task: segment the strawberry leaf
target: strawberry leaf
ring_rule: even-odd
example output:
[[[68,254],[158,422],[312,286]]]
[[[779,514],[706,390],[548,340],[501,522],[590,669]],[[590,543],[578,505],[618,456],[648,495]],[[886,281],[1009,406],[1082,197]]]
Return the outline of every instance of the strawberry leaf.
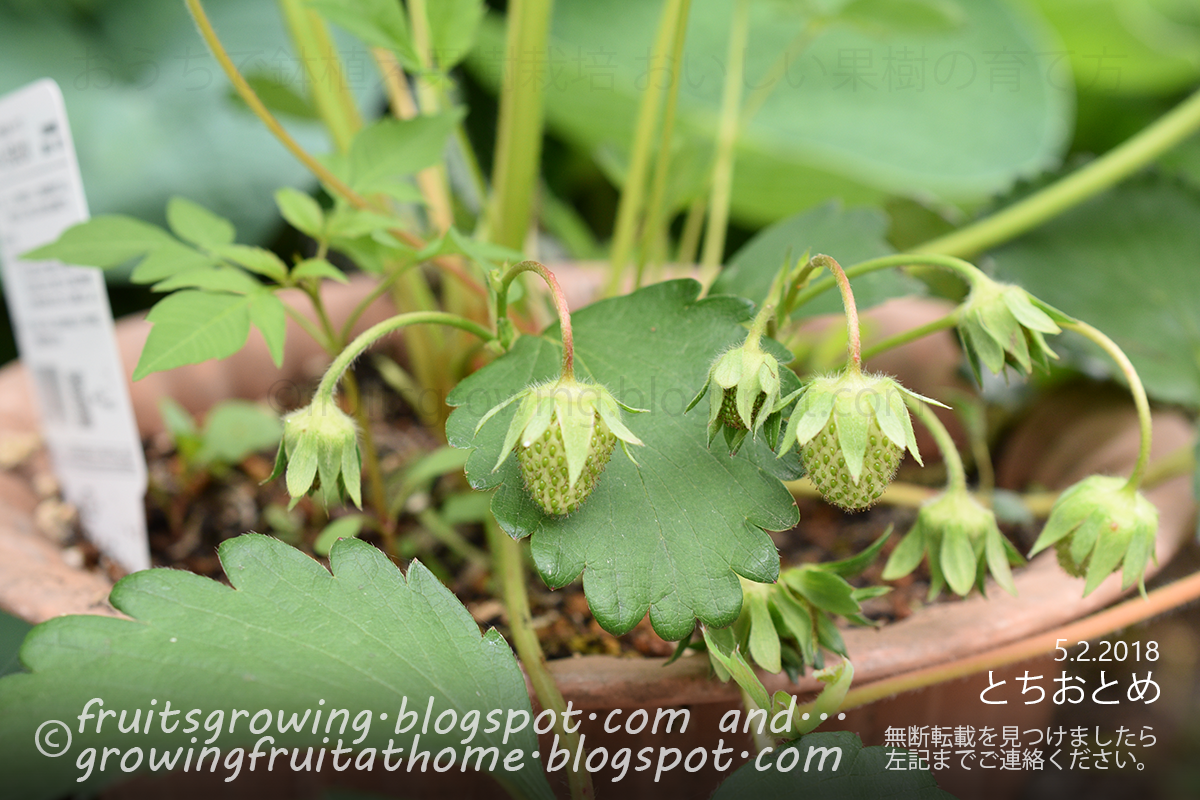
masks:
[[[796,506],[779,478],[798,475],[796,457],[776,460],[760,436],[733,458],[721,444],[708,448],[705,413],[683,410],[702,384],[715,356],[745,338],[750,305],[741,299],[717,296],[698,301],[699,283],[683,280],[655,285],[627,296],[601,302],[573,314],[577,375],[604,384],[621,403],[651,411],[624,416],[627,425],[646,445],[630,448],[641,467],[615,453],[592,494],[577,512],[561,519],[544,516],[524,489],[514,455],[505,456],[500,470],[492,473],[517,404],[512,404],[474,432],[485,412],[530,384],[556,376],[562,352],[556,326],[540,336],[523,336],[508,354],[459,384],[447,401],[456,406],[446,428],[451,445],[475,448],[466,465],[468,479],[480,490],[500,485],[491,507],[501,525],[514,537],[532,536],[532,554],[543,580],[552,587],[561,587],[581,576],[592,611],[603,628],[618,634],[633,628],[648,612],[656,631],[667,640],[688,636],[697,619],[713,628],[729,625],[737,618],[743,598],[737,575],[759,582],[773,582],[778,575],[779,557],[766,530],[786,530],[798,521]],[[772,351],[786,363],[787,355],[773,345]]]
[[[250,533],[222,543],[219,556],[234,588],[180,570],[156,569],[130,575],[115,586],[110,601],[132,619],[86,616],[59,617],[37,627],[25,642],[21,658],[30,672],[0,679],[0,765],[6,798],[53,798],[126,776],[114,760],[81,785],[75,757],[88,747],[142,748],[143,753],[199,749],[211,738],[223,758],[236,747],[250,749],[265,734],[278,746],[332,750],[361,737],[355,753],[374,747],[376,770],[391,739],[407,761],[414,733],[420,733],[419,750],[455,749],[455,770],[461,770],[469,727],[438,734],[433,720],[453,708],[460,723],[470,711],[531,711],[523,677],[507,644],[493,629],[483,636],[463,605],[419,562],[412,562],[405,576],[373,546],[350,538],[332,543],[331,573],[314,560],[273,538]],[[529,755],[538,745],[531,726],[505,742],[481,724],[470,746],[500,748],[497,772],[520,796],[550,800],[553,796],[538,762]],[[104,709],[142,709],[142,729],[133,740],[108,719],[98,735],[94,723],[81,730],[76,718],[92,698],[102,698]],[[46,719],[70,720],[73,740],[67,759],[46,758],[35,749],[34,731]],[[220,737],[213,722],[194,746],[184,718],[192,708],[204,722],[223,712]],[[400,705],[422,717],[430,700],[434,710],[428,725],[396,733]],[[239,720],[232,710],[269,710],[269,730],[252,734],[248,715]],[[150,709],[164,710],[167,699],[179,715],[147,725]],[[521,770],[506,771],[503,756],[519,749]],[[278,730],[294,715],[305,720],[303,732]],[[357,729],[341,727],[334,709],[347,709]]]

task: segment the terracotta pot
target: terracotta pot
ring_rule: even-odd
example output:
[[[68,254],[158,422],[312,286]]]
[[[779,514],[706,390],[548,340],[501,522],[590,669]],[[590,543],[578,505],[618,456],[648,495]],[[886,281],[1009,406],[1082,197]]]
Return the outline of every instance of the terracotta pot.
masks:
[[[1000,592],[932,606],[909,618],[878,630],[855,628],[843,632],[861,684],[964,657],[1052,629],[1108,605],[1122,595],[1117,579],[1109,580],[1087,598],[1081,598],[1083,581],[1065,576],[1048,553],[1017,572],[1018,598]],[[578,708],[597,712],[597,720],[583,722],[592,742],[602,738],[603,710],[689,706],[709,748],[716,743],[718,717],[739,700],[736,686],[711,681],[706,657],[690,656],[664,667],[664,660],[585,656],[551,662],[550,667],[565,695]],[[33,514],[38,498],[32,487],[12,473],[0,473],[0,607],[33,623],[67,613],[115,614],[106,599],[111,586],[104,577],[67,566],[59,549],[35,532]],[[1062,419],[1063,403],[1032,415],[1030,432],[1017,432],[998,472],[1013,487],[1032,482],[1051,488],[1062,487],[1093,471],[1127,471],[1137,452],[1137,419],[1127,402]],[[318,376],[326,360],[300,331],[289,331],[287,360],[281,371],[274,368],[256,331],[248,348],[225,362],[211,362],[148,377],[131,388],[143,435],[159,430],[157,399],[170,395],[196,412],[227,396],[262,398],[273,390]],[[845,723],[869,744],[882,742],[882,725],[959,724],[938,716],[938,708],[962,710],[961,689],[966,685],[972,711],[985,708],[977,702],[979,687],[960,683],[929,688],[916,701],[899,699],[910,708],[885,710],[880,704],[854,715]],[[946,332],[898,349],[872,367],[899,374],[910,387],[935,394],[956,382],[957,347]],[[1160,511],[1158,562],[1164,565],[1190,536],[1194,507],[1187,478],[1167,482],[1146,493]],[[0,370],[0,439],[19,435],[37,427],[27,372],[19,364]],[[945,308],[929,301],[893,302],[870,312],[880,336],[943,315]],[[1191,426],[1183,416],[1169,411],[1155,414],[1155,456],[1171,451],[1191,437]],[[711,771],[676,775],[670,793],[679,796],[704,796],[724,776]],[[118,324],[118,337],[130,371],[149,326],[136,318]],[[767,688],[805,694],[818,689],[811,677],[791,685],[785,676],[763,675]],[[357,282],[348,287],[334,287],[329,302],[344,313],[366,289]],[[628,797],[657,797],[662,787],[634,783],[633,773],[618,789]],[[644,735],[612,740],[611,746],[685,746]],[[385,303],[377,303],[359,324],[365,327],[389,313]],[[567,286],[588,283],[569,268],[557,268]],[[971,798],[986,794],[953,787]],[[977,713],[970,724],[1005,724],[981,721]],[[748,740],[739,736],[735,747],[749,746]]]

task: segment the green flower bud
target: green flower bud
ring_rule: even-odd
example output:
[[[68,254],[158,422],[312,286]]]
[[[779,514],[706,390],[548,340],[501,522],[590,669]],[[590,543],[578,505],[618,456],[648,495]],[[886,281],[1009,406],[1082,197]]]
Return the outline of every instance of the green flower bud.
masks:
[[[941,405],[905,389],[890,377],[847,371],[839,374],[815,378],[800,390],[800,398],[792,412],[780,451],[780,457],[794,444],[799,445],[808,476],[826,500],[847,510],[862,510],[874,504],[894,476],[905,448],[922,464],[904,395]],[[793,395],[779,402],[781,407],[791,401]]]
[[[921,508],[913,527],[891,554],[882,575],[884,580],[894,580],[912,572],[924,556],[928,554],[931,579],[929,595],[931,599],[937,596],[945,584],[959,596],[966,596],[976,586],[983,592],[988,571],[1003,590],[1015,596],[1016,592],[1009,565],[1024,561],[999,530],[994,513],[982,505],[964,488],[951,488],[927,502]]]
[[[1027,375],[1035,362],[1044,369],[1048,369],[1050,359],[1057,359],[1057,355],[1046,345],[1043,334],[1058,334],[1060,329],[1051,316],[1061,313],[1037,300],[1019,286],[1000,283],[981,276],[975,282],[961,310],[959,330],[968,359],[978,378],[981,363],[993,373],[1000,374],[1008,363]]]
[[[1127,589],[1136,583],[1144,593],[1144,569],[1154,552],[1158,520],[1158,510],[1139,492],[1131,488],[1124,478],[1094,475],[1083,480],[1063,492],[1056,501],[1044,528],[1030,553],[1030,557],[1051,545],[1055,546],[1064,569],[1077,577],[1086,576],[1084,596],[1090,593],[1123,563],[1122,589]]]
[[[573,378],[562,378],[553,382],[531,386],[488,411],[476,426],[476,434],[490,418],[510,404],[521,401],[511,421],[493,473],[515,448],[525,489],[546,514],[558,516],[573,513],[590,494],[609,460],[618,439],[629,458],[628,444],[644,444],[622,422],[621,409],[634,413],[641,411],[621,404],[602,385],[578,381]]]
[[[317,398],[309,405],[284,416],[284,429],[271,480],[286,472],[286,485],[294,506],[302,496],[319,489],[325,506],[336,505],[345,492],[361,509],[361,458],[358,446],[358,429],[353,419],[343,412],[331,398]]]
[[[708,426],[708,442],[710,446],[718,431],[725,429],[732,450],[736,452],[747,434],[758,435],[768,418],[776,409],[781,391],[780,366],[776,358],[760,348],[758,335],[751,334],[741,346],[732,348],[721,355],[713,363],[703,386],[684,411],[691,411],[707,393],[710,398],[710,412]]]

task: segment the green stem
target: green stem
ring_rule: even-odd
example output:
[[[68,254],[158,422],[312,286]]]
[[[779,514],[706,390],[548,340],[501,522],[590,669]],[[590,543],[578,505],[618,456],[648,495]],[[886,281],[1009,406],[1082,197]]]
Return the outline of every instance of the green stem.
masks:
[[[790,63],[804,52],[812,42],[826,28],[824,23],[815,20],[807,23],[792,40],[767,71],[762,82],[752,90],[747,98],[741,113],[741,126],[746,126],[762,107],[786,74]]]
[[[970,256],[1012,239],[1123,180],[1181,142],[1200,128],[1200,91],[1197,91],[1147,128],[1084,167],[1005,209],[968,226],[916,247],[917,252]]]
[[[925,253],[908,253],[886,256],[858,263],[845,270],[847,277],[857,277],[880,270],[898,267],[915,266],[930,266],[942,268],[956,273],[972,286],[981,277],[987,278],[978,268],[968,262],[956,257]],[[836,285],[836,280],[832,277],[817,281],[806,289],[797,294],[789,305],[793,311]]]
[[[386,552],[392,553],[394,544],[395,522],[388,513],[385,486],[370,418],[363,403],[357,382],[353,374],[347,374],[343,383],[347,402],[362,433],[362,452],[364,469],[366,474],[370,505],[374,509]],[[334,355],[345,347],[346,334],[339,335],[326,310],[318,288],[316,284],[304,287],[328,340],[333,346]]]
[[[933,436],[943,458],[947,471],[947,491],[966,490],[966,477],[963,463],[954,441],[945,427],[924,401],[906,396],[905,401],[917,417]]]
[[[315,394],[314,400],[331,401],[337,385],[352,362],[374,343],[387,334],[414,324],[441,324],[469,332],[486,341],[495,339],[494,334],[474,321],[444,312],[428,311],[396,315],[369,328],[343,349],[334,360],[323,376]]]
[[[237,69],[216,34],[199,0],[184,0],[202,36],[241,98],[293,156],[307,168],[333,193],[340,195],[356,208],[388,213],[387,209],[373,204],[359,194],[303,149],[270,112]],[[432,260],[440,268],[453,275],[467,288],[479,295],[486,295],[486,290],[449,258],[439,257]],[[388,231],[417,251],[423,249],[427,243],[420,237],[399,227]]]
[[[774,318],[775,306],[773,303],[764,303],[752,321],[747,340],[758,344]]]
[[[345,79],[341,59],[322,19],[314,10],[305,6],[301,0],[279,0],[298,57],[302,64],[316,109],[329,132],[338,151],[344,153],[348,151],[353,137],[362,126],[362,119]]]
[[[460,533],[432,508],[427,508],[417,514],[418,523],[449,550],[476,568],[487,569],[490,565],[490,559],[488,554],[469,542]]]
[[[578,732],[569,732],[566,727],[567,705],[547,666],[543,650],[532,624],[530,606],[526,588],[520,543],[508,536],[490,515],[485,525],[496,571],[500,581],[507,611],[512,642],[542,708],[554,711],[554,729],[568,752],[576,753],[580,746]],[[567,773],[572,800],[595,797],[590,777],[586,769]]]
[[[284,307],[286,314],[302,328],[315,341],[331,356],[337,351],[333,344],[316,325],[299,311],[289,304],[285,302]]]
[[[270,112],[237,69],[215,32],[199,0],[184,0],[202,36],[240,97],[292,155],[309,169],[321,182],[359,208],[370,208],[370,204],[361,196],[302,148]]]
[[[541,263],[534,261],[525,261],[511,267],[501,280],[496,295],[496,316],[498,321],[506,319],[507,313],[507,297],[509,288],[513,280],[520,274],[526,272],[534,272],[544,281],[551,290],[553,299],[560,323],[563,350],[562,361],[562,378],[569,380],[574,379],[573,364],[574,357],[573,334],[569,308],[564,294],[555,276]]]
[[[881,341],[864,349],[862,353],[862,358],[867,361],[883,352],[906,344],[915,341],[935,332],[954,327],[958,324],[959,312],[958,309],[941,318],[897,334]]]
[[[341,328],[339,335],[342,342],[348,341],[356,324],[366,310],[377,300],[389,291],[402,273],[414,267],[413,263],[398,268],[382,279],[377,281],[370,292],[357,304]]]
[[[750,0],[735,0],[730,32],[726,75],[717,135],[717,148],[714,164],[707,223],[702,260],[701,282],[707,287],[715,278],[723,258],[731,198],[735,148],[739,126],[741,99],[744,82],[745,55],[749,36]]]
[[[606,291],[610,297],[618,293],[637,231],[638,223],[642,211],[646,177],[655,129],[663,94],[655,75],[658,66],[667,61],[669,51],[681,25],[679,21],[684,0],[666,0],[663,6],[650,56],[647,84],[641,97],[631,150],[629,166],[619,200],[611,249],[609,281]]]
[[[522,251],[529,226],[534,189],[537,184],[542,140],[544,76],[527,74],[531,58],[536,64],[546,53],[553,0],[512,0],[508,5],[505,69],[501,85],[499,115],[493,177],[493,189],[488,209],[489,236],[494,243]]]
[[[682,228],[676,259],[679,264],[686,265],[694,265],[698,251],[707,205],[707,198],[703,195],[699,195],[690,205]]]
[[[659,138],[655,167],[647,213],[642,233],[642,243],[637,265],[635,288],[642,284],[644,269],[655,243],[662,234],[663,221],[666,214],[666,195],[671,159],[671,147],[680,87],[682,82],[682,58],[690,8],[691,0],[682,0],[674,26],[674,33],[670,53],[670,78]]]
[[[1137,409],[1140,429],[1140,445],[1138,458],[1133,471],[1126,485],[1128,491],[1136,491],[1140,486],[1149,461],[1152,435],[1152,420],[1147,396],[1143,385],[1134,367],[1120,347],[1099,330],[1081,321],[1060,323],[1063,328],[1077,332],[1099,345],[1116,363],[1126,378]]]
[[[810,264],[824,267],[832,272],[841,292],[847,324],[848,336],[848,368],[852,373],[857,374],[861,372],[862,361],[860,328],[856,304],[847,274],[834,258],[820,253],[810,259]]]

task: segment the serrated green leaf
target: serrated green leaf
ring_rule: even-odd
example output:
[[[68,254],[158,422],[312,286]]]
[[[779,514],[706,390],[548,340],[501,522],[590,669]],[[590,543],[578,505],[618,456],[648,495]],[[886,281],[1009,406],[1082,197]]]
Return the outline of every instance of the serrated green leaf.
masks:
[[[388,186],[440,161],[449,137],[462,114],[462,110],[458,109],[435,115],[422,116],[409,120],[383,119],[363,129],[354,138],[346,162],[347,177],[353,189],[361,193],[384,191]]]
[[[938,788],[930,769],[908,769],[909,754],[900,748],[864,747],[857,735],[848,731],[811,733],[781,747],[762,760],[762,764],[748,763],[737,770],[718,788],[711,800],[791,800],[802,797],[818,797],[822,800],[875,800],[879,798],[902,798],[906,800],[954,800],[952,795]],[[888,768],[894,759],[905,765],[905,769]]]
[[[238,294],[252,294],[262,290],[262,285],[239,268],[224,265],[213,267],[208,267],[181,272],[155,284],[153,290],[159,292],[167,292],[185,288],[194,288],[212,292],[228,292]]]
[[[152,284],[179,274],[217,266],[220,262],[215,258],[170,238],[154,249],[148,252],[132,271],[130,275],[130,282],[141,284]]]
[[[214,214],[198,204],[180,196],[174,196],[168,202],[166,211],[168,223],[173,233],[182,240],[201,247],[213,247],[232,243],[237,232],[229,221]]]
[[[225,709],[223,734],[214,744],[225,752],[234,747],[252,747],[257,738],[243,721],[230,731],[229,709],[269,709],[273,717],[345,709],[353,720],[364,710],[371,713],[370,731],[354,749],[412,746],[413,733],[421,732],[420,749],[453,747],[463,762],[463,731],[437,734],[433,723],[397,735],[394,722],[402,705],[422,715],[431,698],[437,715],[452,708],[460,721],[471,710],[509,709],[531,711],[523,677],[507,644],[493,630],[484,636],[461,603],[415,560],[405,576],[376,548],[351,538],[335,543],[330,556],[332,573],[304,554],[270,537],[249,534],[224,542],[218,552],[233,588],[180,570],[156,569],[129,575],[112,590],[112,604],[133,619],[73,615],[55,619],[33,630],[21,654],[29,672],[0,679],[0,765],[8,798],[50,798],[84,790],[98,782],[123,775],[112,762],[86,786],[75,782],[80,773],[36,752],[33,733],[45,719],[74,720],[91,698],[102,698],[105,709],[150,709],[152,698],[184,711]],[[522,749],[524,769],[497,773],[524,795],[541,800],[553,798],[539,763],[528,754],[538,746],[531,726],[504,744],[482,724],[472,745],[501,747],[501,763],[508,750]],[[302,733],[270,730],[277,746],[296,747],[336,746],[339,724],[322,717],[316,736],[307,723]],[[73,731],[73,751],[108,745],[130,748],[129,736],[110,723],[100,733]],[[188,748],[192,733],[138,733],[138,747]],[[347,728],[341,738],[348,743],[360,734]]]
[[[284,283],[287,277],[288,269],[282,260],[272,252],[263,248],[234,244],[216,247],[212,248],[213,252],[219,256],[257,274],[265,276],[277,283]]]
[[[307,4],[315,9],[328,20],[352,33],[368,45],[386,48],[395,52],[404,66],[410,69],[420,69],[420,61],[413,46],[403,8],[400,4],[389,0],[308,0]]]
[[[1018,283],[1039,299],[1101,329],[1126,351],[1151,397],[1200,408],[1200,271],[1196,267],[1196,253],[1200,251],[1200,195],[1186,185],[1152,178],[1132,180],[1065,213],[1014,242],[992,252],[998,277]],[[1120,372],[1098,348],[1069,334],[1054,343],[1055,349],[1078,363],[1083,352],[1095,356],[1087,361],[1120,378]]]
[[[666,282],[573,313],[577,374],[606,386],[620,402],[652,411],[627,417],[628,428],[646,444],[636,452],[641,468],[615,454],[588,500],[569,518],[549,518],[542,514],[524,490],[515,458],[505,460],[500,470],[492,474],[514,407],[498,414],[475,435],[475,425],[490,408],[529,385],[557,376],[561,355],[557,329],[519,339],[509,353],[460,383],[447,401],[456,407],[447,424],[448,440],[456,447],[476,447],[467,464],[468,477],[476,488],[500,487],[492,504],[498,520],[512,536],[532,535],[532,553],[541,577],[552,587],[564,586],[583,574],[584,588],[595,617],[609,632],[624,633],[648,613],[658,634],[673,641],[691,633],[696,618],[711,626],[730,625],[739,615],[742,593],[737,574],[757,582],[774,582],[778,573],[778,554],[764,530],[787,529],[798,519],[795,504],[784,486],[754,459],[775,460],[761,441],[747,443],[741,456],[732,459],[724,448],[708,449],[705,418],[682,410],[704,380],[715,354],[744,340],[749,304],[728,296],[697,300],[698,284],[688,280]]]
[[[276,295],[268,291],[260,290],[252,295],[249,310],[250,320],[262,335],[276,367],[282,367],[287,327],[287,317],[284,304]]]
[[[151,373],[231,355],[244,345],[249,333],[251,296],[207,292],[199,290],[183,290],[167,296],[153,307],[146,318],[153,324],[133,376],[137,380]]]
[[[885,239],[888,223],[886,215],[878,209],[864,207],[844,208],[838,202],[831,202],[780,221],[762,230],[730,258],[729,265],[714,282],[711,293],[735,294],[760,302],[764,299],[776,274],[784,262],[793,263],[807,251],[830,254],[844,267],[894,252]],[[894,297],[923,293],[923,285],[893,269],[854,278],[852,283],[858,308],[865,309]],[[831,291],[798,308],[793,316],[802,317],[839,311],[842,307],[837,291]]]
[[[800,567],[785,571],[781,577],[788,585],[819,609],[839,615],[857,614],[862,610],[853,598],[853,587],[838,575],[813,567]]]
[[[471,49],[486,8],[483,0],[440,0],[427,5],[427,12],[433,55],[441,70],[449,70],[461,61]]]
[[[299,231],[313,238],[320,238],[324,227],[324,213],[318,202],[309,194],[290,187],[286,187],[276,191],[275,200],[281,214],[287,222]]]
[[[103,215],[72,226],[64,231],[56,241],[25,253],[20,257],[30,260],[56,259],[67,264],[107,268],[121,265],[162,245],[173,241],[169,235],[159,227],[122,215]]]
[[[310,258],[302,261],[294,267],[291,274],[293,279],[314,278],[319,279],[328,278],[344,284],[348,283],[349,279],[342,270],[323,258]]]

